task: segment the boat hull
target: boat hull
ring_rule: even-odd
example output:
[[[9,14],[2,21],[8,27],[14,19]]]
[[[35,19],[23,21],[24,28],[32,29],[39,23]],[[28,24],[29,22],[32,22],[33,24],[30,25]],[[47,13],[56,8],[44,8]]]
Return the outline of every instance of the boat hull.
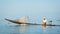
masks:
[[[19,22],[14,20],[6,19],[4,20],[6,20],[13,23],[17,24],[21,24],[32,25],[42,25],[43,27],[43,24],[39,24],[27,23]],[[60,25],[55,25],[47,24],[44,26],[60,26]]]

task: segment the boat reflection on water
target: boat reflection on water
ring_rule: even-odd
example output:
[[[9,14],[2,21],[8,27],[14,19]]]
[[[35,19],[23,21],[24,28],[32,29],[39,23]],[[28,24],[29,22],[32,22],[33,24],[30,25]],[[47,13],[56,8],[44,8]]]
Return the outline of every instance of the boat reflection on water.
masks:
[[[38,33],[38,34],[51,34],[51,33],[54,33],[54,32],[59,33],[59,32],[55,32],[60,30],[57,30],[55,31],[55,29],[57,28],[56,26],[54,27],[54,26],[46,26],[46,25],[42,25],[42,26],[41,25],[35,25],[35,26],[34,25],[29,25],[29,26],[26,25],[25,27],[24,25],[18,25],[18,26],[11,27],[10,29],[15,30],[10,32],[11,34],[12,32],[16,34],[17,32],[18,34],[37,34]],[[52,27],[51,29],[50,27]],[[58,28],[58,29],[60,29]],[[56,28],[55,27],[56,27]],[[13,28],[14,28],[14,29]],[[54,28],[55,28],[55,29]],[[15,32],[16,31],[16,32]]]
[[[42,25],[44,34],[46,34],[46,25]]]
[[[32,33],[36,33],[41,31],[40,26],[39,28],[36,24],[36,26],[31,25],[33,26],[20,26],[19,28],[20,34],[27,34],[30,33],[28,34]],[[46,26],[42,26],[43,30],[43,34],[46,34]],[[36,28],[38,27],[38,29]]]
[[[20,33],[23,34],[27,32],[27,26],[20,26],[19,29]]]
[[[43,26],[42,24],[43,29],[45,30],[46,29],[46,25]]]

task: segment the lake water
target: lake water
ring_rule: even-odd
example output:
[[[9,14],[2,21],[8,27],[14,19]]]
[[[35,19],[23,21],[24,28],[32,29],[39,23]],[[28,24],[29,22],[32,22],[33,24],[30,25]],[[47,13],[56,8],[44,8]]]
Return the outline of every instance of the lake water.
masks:
[[[0,34],[60,34],[60,26],[47,26],[35,25],[23,26],[17,25],[19,24],[14,24],[10,22],[6,21],[4,21],[4,18],[15,20],[17,20],[18,21],[21,17],[26,16],[27,16],[27,19],[28,23],[36,23],[41,24],[44,17],[46,17],[47,21],[47,23],[51,20],[52,20],[52,24],[60,25],[60,15],[59,17],[60,13],[60,0],[0,0]],[[25,17],[25,19],[26,19],[26,18]]]
[[[35,25],[24,26],[16,25],[11,25],[7,24],[9,25],[0,25],[0,34],[60,34],[60,26],[47,26]]]

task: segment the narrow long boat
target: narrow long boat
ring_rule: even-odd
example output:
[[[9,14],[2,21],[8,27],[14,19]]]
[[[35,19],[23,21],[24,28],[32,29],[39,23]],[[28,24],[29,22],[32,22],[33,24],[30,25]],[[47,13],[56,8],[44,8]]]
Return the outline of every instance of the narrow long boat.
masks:
[[[33,25],[41,25],[43,24],[39,24],[29,23],[19,22],[15,20],[6,19],[5,17],[5,21],[6,20],[13,23],[18,24],[22,24]],[[46,24],[46,26],[60,26],[60,25],[56,25]]]

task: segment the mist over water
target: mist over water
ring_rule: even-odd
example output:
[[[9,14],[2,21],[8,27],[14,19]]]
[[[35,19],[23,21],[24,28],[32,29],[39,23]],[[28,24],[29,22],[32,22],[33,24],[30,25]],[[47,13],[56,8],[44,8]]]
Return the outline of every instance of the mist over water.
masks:
[[[0,34],[60,34],[60,26],[47,26],[35,25],[31,26],[33,25],[25,26],[21,26],[17,24],[15,24],[11,22],[6,21],[5,18],[12,19],[10,20],[15,20],[21,18],[23,16],[28,16],[29,18],[28,19],[28,23],[33,23],[42,24],[42,21],[45,16],[47,20],[47,24],[50,22],[48,21],[52,21],[52,24],[59,25],[60,25],[60,0],[0,0]]]

